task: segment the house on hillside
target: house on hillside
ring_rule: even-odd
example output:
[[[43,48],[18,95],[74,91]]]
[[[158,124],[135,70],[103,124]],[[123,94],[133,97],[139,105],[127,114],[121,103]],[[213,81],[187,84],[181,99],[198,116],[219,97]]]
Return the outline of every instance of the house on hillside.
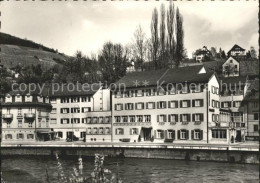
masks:
[[[246,50],[238,45],[236,43],[227,53],[228,57],[232,56],[235,57],[242,57],[240,56],[245,57],[246,55]]]
[[[204,60],[209,59],[212,55],[212,53],[208,50],[206,46],[203,46],[203,48],[196,51],[194,54],[196,62],[203,62]]]
[[[239,61],[238,61],[234,58],[232,56],[230,57],[223,63],[222,68],[222,73],[224,77],[230,77],[239,76]]]

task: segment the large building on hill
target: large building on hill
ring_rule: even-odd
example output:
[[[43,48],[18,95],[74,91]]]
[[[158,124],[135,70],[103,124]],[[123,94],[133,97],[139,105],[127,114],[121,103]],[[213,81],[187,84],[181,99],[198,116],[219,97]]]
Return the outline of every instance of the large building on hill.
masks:
[[[36,93],[21,92],[17,92],[13,91],[5,95],[4,101],[1,106],[2,108],[2,141],[15,141],[19,144],[19,141],[41,141],[50,140],[54,138],[54,133],[51,129],[49,121],[49,114],[52,107],[50,103],[49,105],[49,100],[48,96],[44,95],[39,95]]]
[[[238,57],[245,57],[246,55],[246,50],[238,45],[236,43],[227,53],[228,56],[231,57],[229,56]]]
[[[108,89],[104,89],[100,84],[94,84],[86,86],[78,84],[74,86],[74,90],[71,90],[73,85],[68,84],[68,85],[58,86],[52,88],[52,94],[50,94],[50,102],[53,108],[50,114],[50,124],[56,133],[56,137],[60,139],[71,139],[74,135],[75,138],[84,139],[88,142],[91,141],[111,141],[111,121],[110,98],[110,92]]]
[[[153,71],[134,73],[130,73],[117,82],[117,86],[121,86],[116,89],[112,94],[112,108],[113,130],[113,142],[127,141],[134,142],[142,141],[165,142],[183,142],[187,143],[191,142],[210,143],[226,143],[229,139],[229,135],[228,131],[229,125],[229,114],[224,112],[220,114],[220,105],[219,82],[215,74],[211,72],[205,74],[205,69],[200,66],[186,67],[175,69]]]

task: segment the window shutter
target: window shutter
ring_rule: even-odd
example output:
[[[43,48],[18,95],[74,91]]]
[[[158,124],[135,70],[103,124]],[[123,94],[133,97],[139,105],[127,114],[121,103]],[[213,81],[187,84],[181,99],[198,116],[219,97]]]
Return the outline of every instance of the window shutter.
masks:
[[[203,130],[201,130],[200,133],[200,140],[203,140]]]
[[[173,130],[172,133],[173,140],[175,140],[175,130]]]
[[[168,122],[171,122],[171,115],[169,113],[168,118]]]
[[[193,141],[194,137],[194,130],[191,130],[191,138]]]
[[[195,100],[192,100],[192,107],[195,107]]]
[[[142,109],[144,109],[144,103],[142,103]]]
[[[156,131],[155,129],[154,132],[154,138],[157,138]]]
[[[176,122],[178,122],[178,114],[175,115]]]
[[[148,102],[146,102],[146,109],[148,109]]]
[[[200,115],[200,120],[203,121],[204,121],[204,116],[202,112]]]
[[[191,101],[189,99],[187,102],[188,107],[192,106],[191,105]]]
[[[157,122],[159,122],[159,115],[157,115]]]
[[[183,114],[180,114],[180,122],[183,122],[182,118]]]
[[[177,133],[177,138],[180,139],[180,130],[178,130]]]
[[[130,128],[130,135],[132,135],[132,128]]]
[[[178,101],[175,102],[175,107],[178,108]]]
[[[224,108],[224,102],[221,102],[221,108]]]
[[[200,106],[203,107],[203,99],[200,99]]]
[[[122,127],[122,135],[124,135],[124,129]]]
[[[190,120],[191,116],[189,113],[187,116],[187,121],[190,122],[191,118]]]
[[[233,107],[236,107],[235,102],[234,100],[233,103]]]
[[[195,121],[195,114],[192,114],[192,121]]]
[[[60,113],[62,113],[62,107],[60,110]]]
[[[189,130],[186,130],[186,135],[187,133],[186,138],[187,141],[189,138]]]
[[[164,108],[167,108],[167,102],[165,101],[162,103],[164,104]]]
[[[144,96],[144,92],[146,91],[142,90],[142,96]]]
[[[171,105],[171,101],[168,101],[168,108],[169,108],[173,107]]]
[[[137,106],[138,103],[135,103],[135,109],[138,109]]]
[[[117,109],[117,104],[113,105],[116,107],[114,107],[116,111]]]
[[[166,138],[165,137],[164,131],[162,129],[161,138],[162,139]]]
[[[168,121],[167,120],[166,118],[168,117],[165,115],[164,116],[164,122]]]
[[[180,108],[182,108],[182,101],[180,101]]]
[[[231,102],[228,102],[228,106],[231,107]]]

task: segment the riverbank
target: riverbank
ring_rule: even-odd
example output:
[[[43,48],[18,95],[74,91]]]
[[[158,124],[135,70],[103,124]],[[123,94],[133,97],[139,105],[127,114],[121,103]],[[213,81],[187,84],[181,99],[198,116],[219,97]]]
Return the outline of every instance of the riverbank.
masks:
[[[94,156],[95,153],[101,153],[106,156],[115,157],[138,158],[172,159],[184,160],[199,161],[208,161],[229,162],[240,163],[259,164],[259,148],[258,144],[234,144],[230,145],[222,144],[159,144],[119,143],[110,143],[106,144],[96,143],[91,144],[81,143],[62,143],[56,144],[47,143],[43,143],[27,144],[29,143],[11,144],[1,144],[1,156],[10,155],[53,155],[57,153],[61,155],[68,156],[76,156],[80,155],[85,156]]]

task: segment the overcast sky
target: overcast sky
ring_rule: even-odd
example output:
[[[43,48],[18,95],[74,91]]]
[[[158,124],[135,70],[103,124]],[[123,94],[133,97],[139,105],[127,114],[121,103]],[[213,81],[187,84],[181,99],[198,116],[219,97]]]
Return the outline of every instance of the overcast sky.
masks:
[[[142,1],[138,2],[134,1],[113,2],[109,1],[101,2],[94,1],[78,2],[53,1],[41,2],[26,1],[16,2],[9,2],[5,1],[0,3],[1,18],[2,24],[1,32],[7,33],[15,36],[28,39],[52,48],[56,49],[69,55],[73,55],[77,50],[81,50],[85,54],[97,53],[101,49],[104,42],[108,41],[117,42],[125,44],[130,43],[133,39],[133,34],[139,23],[145,31],[147,37],[150,37],[150,26],[152,11],[156,7],[160,10],[160,5],[164,2],[167,8],[169,2],[163,1],[147,1],[149,2]],[[195,50],[204,46],[222,48],[227,52],[235,43],[248,50],[252,46],[258,49],[258,1],[227,1],[207,2],[185,1],[183,2],[175,2],[175,7],[178,6],[183,16],[184,22],[184,32],[185,34],[184,43],[189,55]]]

